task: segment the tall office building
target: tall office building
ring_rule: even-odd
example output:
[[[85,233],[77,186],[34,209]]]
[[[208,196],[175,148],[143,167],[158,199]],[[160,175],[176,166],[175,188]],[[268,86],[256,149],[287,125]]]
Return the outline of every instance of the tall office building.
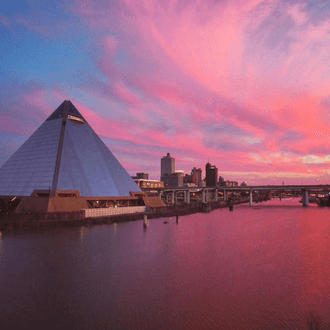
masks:
[[[197,169],[195,166],[191,171],[192,179],[193,183],[194,183],[198,186],[200,186],[202,181],[202,169],[200,168]]]
[[[166,175],[171,175],[169,174],[175,173],[175,158],[171,157],[169,152],[167,155],[161,158],[161,178]]]
[[[181,173],[181,171],[175,172],[175,158],[171,157],[169,152],[167,155],[161,158],[161,181],[163,181],[165,186],[175,188],[184,186],[183,185],[183,181],[184,173]]]
[[[209,187],[213,187],[217,186],[218,180],[218,169],[216,166],[212,166],[209,162],[206,165],[206,177],[205,182],[206,180],[206,186]]]

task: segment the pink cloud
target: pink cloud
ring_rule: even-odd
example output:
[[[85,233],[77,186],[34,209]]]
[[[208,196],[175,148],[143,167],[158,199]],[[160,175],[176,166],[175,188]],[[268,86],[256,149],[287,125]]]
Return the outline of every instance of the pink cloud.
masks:
[[[160,157],[167,151],[172,152],[187,168],[204,164],[189,164],[185,159],[200,159],[201,163],[210,158],[223,170],[230,171],[245,169],[250,172],[257,168],[260,172],[279,171],[321,172],[327,168],[323,165],[315,166],[306,162],[304,156],[322,155],[327,137],[330,117],[326,101],[329,97],[330,73],[328,69],[330,40],[330,22],[329,18],[316,19],[317,13],[304,4],[277,0],[273,1],[175,1],[165,2],[160,0],[140,1],[117,0],[112,2],[78,1],[71,10],[84,19],[93,38],[96,51],[91,53],[93,63],[99,71],[98,75],[88,74],[73,96],[61,88],[38,89],[24,94],[24,100],[36,109],[29,117],[36,121],[52,110],[49,104],[61,103],[63,99],[71,99],[98,134],[108,142],[113,141],[115,150],[124,157],[125,164],[133,170],[132,162],[139,163],[139,169],[151,161],[158,164]],[[42,34],[41,26],[23,16],[20,23]],[[141,155],[129,155],[130,150],[141,150]],[[54,98],[47,102],[52,92]],[[83,93],[84,98],[79,98],[79,92]],[[143,160],[144,155],[148,157],[148,162]],[[51,33],[46,28],[44,34]],[[12,121],[10,117],[3,120]]]
[[[306,12],[304,10],[306,7],[306,3],[296,3],[298,4],[294,4],[288,7],[288,12],[291,16],[293,20],[298,26],[302,25],[308,21],[308,17]]]
[[[116,95],[120,98],[120,100],[128,104],[133,106],[137,105],[142,102],[141,101],[139,97],[125,86],[123,84],[117,83],[114,86],[113,90]]]
[[[50,101],[46,92],[42,90],[33,90],[35,91],[28,93],[30,94],[23,94],[22,96],[25,101],[26,102],[31,105],[34,106],[34,111],[29,112],[30,117],[38,120],[42,120],[51,110],[51,106],[49,105],[49,101]]]
[[[23,130],[23,125],[22,125],[12,116],[8,114],[2,113],[0,113],[0,117],[1,129],[2,132],[11,133],[15,133],[24,131]]]
[[[108,54],[108,55],[112,56],[110,55],[114,56],[118,48],[118,43],[116,39],[112,36],[111,36],[107,35],[109,36],[104,37],[104,47],[105,47]]]

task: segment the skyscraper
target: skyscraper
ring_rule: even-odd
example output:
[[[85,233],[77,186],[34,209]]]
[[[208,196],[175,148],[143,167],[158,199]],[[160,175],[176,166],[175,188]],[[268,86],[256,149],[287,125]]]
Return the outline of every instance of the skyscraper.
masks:
[[[165,186],[175,188],[183,186],[183,178],[184,174],[179,171],[177,174],[175,171],[175,158],[171,157],[169,152],[167,155],[161,158],[161,181],[163,181]]]
[[[169,152],[167,155],[161,158],[161,179],[163,182],[162,178],[163,176],[173,174],[171,173],[175,173],[175,158],[171,157]]]
[[[206,165],[206,177],[205,182],[206,180],[206,186],[208,187],[212,187],[217,186],[218,178],[218,169],[216,166],[212,166],[209,162]]]
[[[194,167],[191,172],[192,177],[193,179],[193,183],[194,183],[198,186],[200,186],[202,179],[202,169],[200,168],[196,169],[198,168]]]

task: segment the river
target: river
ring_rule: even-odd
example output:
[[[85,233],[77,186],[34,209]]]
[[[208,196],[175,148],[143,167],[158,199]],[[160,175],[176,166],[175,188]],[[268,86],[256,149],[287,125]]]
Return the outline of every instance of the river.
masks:
[[[256,204],[251,208],[247,205],[236,205],[232,213],[227,209],[219,209],[206,214],[196,214],[180,217],[178,224],[175,218],[149,220],[149,228],[143,229],[143,221],[74,228],[65,228],[32,232],[3,232],[0,238],[0,315],[1,329],[209,329],[328,329],[330,322],[330,208],[320,208],[312,205],[304,209],[295,198]]]

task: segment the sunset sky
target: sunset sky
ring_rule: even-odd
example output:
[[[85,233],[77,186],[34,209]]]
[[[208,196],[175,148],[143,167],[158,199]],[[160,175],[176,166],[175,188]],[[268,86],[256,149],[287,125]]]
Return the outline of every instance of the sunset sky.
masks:
[[[219,168],[219,173],[227,180],[246,181],[250,184],[330,183],[330,1],[246,0],[150,0],[20,1],[12,0],[0,5],[0,74],[0,167],[65,99],[70,99],[112,152],[131,175],[141,171],[149,173],[151,179],[160,179],[160,158],[168,152],[176,159],[176,169],[189,173],[194,166],[202,168],[204,176],[207,161]]]

